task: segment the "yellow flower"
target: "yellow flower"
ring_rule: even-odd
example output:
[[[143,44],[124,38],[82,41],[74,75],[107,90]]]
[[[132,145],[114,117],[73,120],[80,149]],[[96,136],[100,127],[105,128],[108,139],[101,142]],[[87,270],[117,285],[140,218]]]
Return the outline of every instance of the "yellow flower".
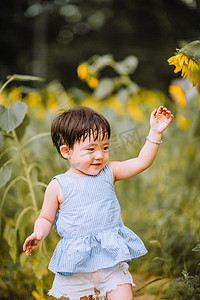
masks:
[[[181,108],[184,108],[186,104],[185,96],[183,90],[177,85],[170,85],[169,88],[169,92],[171,96],[175,101],[177,105]]]
[[[98,79],[91,74],[90,73],[88,69],[88,66],[85,64],[80,64],[77,69],[77,73],[80,79],[86,82],[87,82],[88,86],[93,89],[97,87],[99,82]]]
[[[50,111],[56,111],[58,108],[56,95],[52,93],[51,93],[47,95],[45,100],[47,107]]]
[[[84,106],[87,106],[91,108],[96,111],[101,112],[102,112],[103,107],[102,102],[98,100],[91,96],[88,97],[82,101],[81,102],[80,104]]]
[[[96,88],[97,87],[99,82],[97,78],[92,76],[87,80],[85,81],[87,81],[90,88]]]
[[[22,95],[20,90],[18,88],[14,88],[9,94],[10,95],[8,95],[11,102],[14,102],[18,100],[22,99]]]
[[[41,103],[41,96],[39,94],[35,93],[31,93],[27,95],[24,99],[24,100],[27,104],[29,107],[36,107],[37,104]]]
[[[141,92],[139,92],[140,96],[141,96],[141,100],[140,101],[146,102],[150,102],[159,100],[159,96],[158,93],[155,92],[150,90],[141,90]]]
[[[144,113],[133,100],[134,99],[129,99],[128,105],[127,106],[127,110],[133,120],[135,120],[135,121],[140,123],[144,121],[145,116]]]
[[[183,63],[182,59],[182,55],[178,54],[178,55],[170,57],[168,60],[169,65],[173,65],[173,63],[176,67],[176,70],[175,68],[174,73],[176,73],[180,71],[181,71]]]
[[[32,291],[32,296],[37,300],[45,300],[45,298],[42,298],[37,291]]]
[[[169,65],[175,65],[176,68],[175,68],[174,72],[176,73],[181,71],[181,76],[184,78],[190,79],[191,83],[199,89],[200,89],[200,41],[195,41],[191,43],[190,43],[181,49],[177,50],[176,55],[169,58],[168,61]]]
[[[150,111],[151,111],[156,107],[160,106],[165,100],[165,95],[162,93],[158,91],[153,91],[144,89],[140,89],[138,93],[134,95],[134,99],[136,103],[141,103],[146,108]]]
[[[189,119],[187,119],[184,115],[180,114],[177,114],[176,117],[176,123],[180,128],[184,130],[188,130],[190,126],[190,122],[191,123]]]
[[[184,78],[190,79],[191,83],[199,88],[200,88],[200,64],[192,59],[193,58],[188,58],[187,56],[182,54],[178,54],[178,55],[172,57],[168,59],[169,66],[170,65],[175,65],[176,68],[175,68],[174,72],[176,73],[182,70],[181,75]]]
[[[123,115],[125,114],[124,105],[118,100],[116,96],[112,96],[108,98],[108,106],[119,115]]]
[[[1,94],[0,95],[0,105],[4,105],[5,106],[6,105],[6,101],[4,96]]]
[[[91,75],[89,74],[87,66],[84,64],[80,64],[77,69],[77,72],[80,79],[85,80]]]

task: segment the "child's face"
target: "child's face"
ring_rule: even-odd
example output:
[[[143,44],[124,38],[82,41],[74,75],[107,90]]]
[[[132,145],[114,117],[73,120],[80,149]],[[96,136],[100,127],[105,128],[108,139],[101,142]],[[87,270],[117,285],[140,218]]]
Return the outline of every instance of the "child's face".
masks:
[[[75,143],[73,149],[69,150],[69,155],[68,159],[70,163],[72,171],[73,171],[77,174],[79,174],[83,173],[89,175],[97,175],[106,164],[108,161],[109,156],[108,152],[109,142],[108,138],[106,136],[102,141],[102,136],[98,137],[98,139],[94,141],[94,138],[92,134],[89,139],[89,137],[87,137],[84,141],[83,143],[82,139],[80,142]]]

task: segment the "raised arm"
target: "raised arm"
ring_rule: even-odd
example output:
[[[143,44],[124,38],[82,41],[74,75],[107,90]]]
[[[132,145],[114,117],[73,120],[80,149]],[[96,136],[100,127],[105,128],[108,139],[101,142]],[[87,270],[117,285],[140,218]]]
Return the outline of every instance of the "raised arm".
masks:
[[[151,127],[149,132],[148,137],[137,158],[134,158],[121,162],[114,161],[109,163],[109,165],[113,174],[114,181],[125,179],[129,178],[141,172],[150,167],[154,160],[157,154],[161,140],[163,131],[164,131],[173,119],[174,117],[171,112],[162,106],[156,109],[151,113],[150,122]]]
[[[60,186],[57,180],[52,180],[54,181],[51,181],[47,188],[45,193],[44,200],[41,212],[38,218],[35,223],[34,227],[34,231],[25,241],[23,247],[23,251],[25,251],[28,257],[31,255],[31,251],[38,246],[41,242],[49,233],[51,229],[55,219],[56,213],[60,203],[62,203],[62,191]]]

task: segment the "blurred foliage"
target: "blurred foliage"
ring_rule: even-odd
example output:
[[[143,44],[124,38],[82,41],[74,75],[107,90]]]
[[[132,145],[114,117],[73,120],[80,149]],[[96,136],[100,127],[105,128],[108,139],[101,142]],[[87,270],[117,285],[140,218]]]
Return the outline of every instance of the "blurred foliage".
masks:
[[[0,56],[1,79],[12,73],[29,74],[47,78],[48,82],[56,78],[63,84],[66,90],[73,85],[79,85],[75,70],[78,63],[85,60],[95,54],[102,55],[111,52],[117,61],[133,53],[139,58],[141,66],[134,74],[134,78],[140,85],[150,89],[160,89],[166,93],[172,74],[166,63],[170,51],[178,45],[181,49],[184,44],[192,40],[199,39],[200,26],[199,17],[200,12],[199,5],[199,0],[127,0],[123,1],[115,0],[32,0],[28,1],[22,0],[8,0],[1,3],[0,17],[1,21],[0,28],[1,43]],[[105,74],[109,74],[109,70],[104,70]]]
[[[152,167],[136,177],[116,183],[116,189],[122,210],[122,216],[126,226],[130,227],[134,231],[143,239],[149,252],[146,256],[131,263],[131,270],[174,278],[180,275],[182,270],[195,276],[198,271],[197,261],[198,253],[191,254],[191,249],[195,246],[199,236],[200,194],[199,196],[200,132],[199,114],[200,96],[198,90],[185,79],[174,80],[169,87],[169,98],[159,90],[148,90],[140,87],[133,79],[138,66],[138,57],[131,55],[120,61],[115,61],[112,55],[94,55],[89,60],[81,62],[77,69],[78,76],[82,80],[81,88],[73,87],[66,90],[59,81],[54,80],[38,88],[28,87],[24,77],[15,74],[13,79],[22,80],[23,84],[4,89],[0,95],[0,138],[1,146],[0,151],[1,167],[0,171],[1,219],[1,243],[0,262],[1,266],[0,289],[0,299],[43,299],[51,285],[53,276],[47,270],[48,261],[58,241],[58,237],[53,230],[39,249],[34,251],[31,258],[27,258],[22,251],[22,245],[26,236],[32,232],[33,224],[39,213],[43,199],[44,189],[53,176],[66,171],[69,166],[57,153],[51,144],[49,134],[51,121],[56,111],[61,108],[67,109],[79,105],[86,105],[104,114],[111,123],[112,135],[110,142],[110,160],[123,160],[136,156],[144,143],[149,129],[149,117],[152,110],[160,105],[168,107],[175,114],[175,119],[165,133],[159,154]],[[104,69],[110,68],[112,76],[105,76]]]

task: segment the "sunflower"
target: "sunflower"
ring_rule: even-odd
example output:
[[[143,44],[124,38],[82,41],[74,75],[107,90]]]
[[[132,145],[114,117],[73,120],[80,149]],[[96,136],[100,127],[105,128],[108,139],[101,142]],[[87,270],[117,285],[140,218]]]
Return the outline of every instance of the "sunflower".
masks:
[[[190,79],[191,83],[195,86],[200,90],[200,41],[193,41],[182,48],[177,50],[174,56],[170,57],[168,60],[169,65],[175,65],[176,68],[175,68],[174,72],[176,73],[181,71],[181,76],[184,78]]]

